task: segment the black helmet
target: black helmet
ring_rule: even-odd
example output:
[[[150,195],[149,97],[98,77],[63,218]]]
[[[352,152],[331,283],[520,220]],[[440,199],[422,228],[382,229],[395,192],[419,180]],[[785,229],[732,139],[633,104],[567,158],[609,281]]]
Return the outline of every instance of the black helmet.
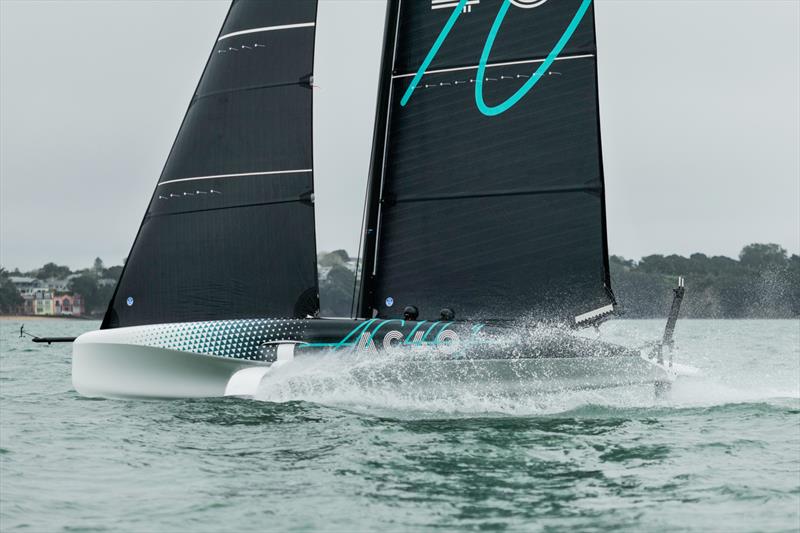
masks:
[[[445,321],[451,321],[455,319],[455,315],[454,311],[450,308],[443,308],[440,312],[440,320]]]
[[[414,305],[410,305],[405,307],[403,312],[403,316],[405,320],[412,320],[410,321],[416,320],[419,315],[419,311],[418,311],[417,307],[413,306]]]

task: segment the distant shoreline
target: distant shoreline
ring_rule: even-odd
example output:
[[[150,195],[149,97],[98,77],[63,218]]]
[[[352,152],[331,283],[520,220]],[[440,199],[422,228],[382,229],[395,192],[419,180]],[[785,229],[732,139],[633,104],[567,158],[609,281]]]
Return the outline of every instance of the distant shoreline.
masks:
[[[58,316],[36,315],[0,315],[0,321],[9,321],[26,320],[35,321],[58,320],[80,320],[84,321],[101,320],[101,317],[96,317],[82,316],[78,317],[74,316]]]

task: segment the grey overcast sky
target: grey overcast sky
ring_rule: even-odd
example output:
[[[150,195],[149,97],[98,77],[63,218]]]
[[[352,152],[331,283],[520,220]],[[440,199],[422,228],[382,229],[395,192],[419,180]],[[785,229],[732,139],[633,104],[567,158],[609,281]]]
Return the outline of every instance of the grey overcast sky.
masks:
[[[704,253],[736,256],[743,245],[753,242],[777,242],[793,253],[800,253],[800,7],[797,0],[598,0],[596,5],[602,126],[611,252],[633,258],[653,253]],[[228,7],[228,1],[70,1],[48,2],[0,0],[0,265],[30,269],[51,260],[74,267],[86,266],[98,255],[109,264],[119,263],[127,254],[189,100]],[[342,247],[355,252],[363,198],[364,146],[369,142],[374,95],[356,93],[355,80],[351,98],[363,112],[346,124],[315,125],[315,166],[323,160],[333,174],[344,168],[348,174],[333,186],[318,184],[318,219],[334,221],[319,224],[319,248],[325,250]],[[382,0],[321,0],[323,9],[337,17],[342,29],[326,29],[348,53],[348,69],[374,75],[377,63],[378,31],[383,21]],[[325,85],[324,72],[316,72],[321,88],[315,103],[338,90]]]

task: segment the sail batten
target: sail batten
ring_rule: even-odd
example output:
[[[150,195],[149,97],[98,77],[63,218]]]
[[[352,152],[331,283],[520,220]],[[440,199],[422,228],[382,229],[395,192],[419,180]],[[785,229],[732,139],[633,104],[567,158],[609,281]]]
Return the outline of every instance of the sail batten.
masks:
[[[467,199],[473,199],[512,196],[542,195],[547,194],[560,194],[577,192],[597,194],[603,190],[598,186],[577,186],[575,187],[558,187],[516,190],[504,190],[480,193],[453,193],[445,195],[421,195],[391,198],[387,201],[394,203],[415,202]]]
[[[229,38],[244,35],[274,31],[314,27],[316,22],[303,22],[305,23],[286,24],[282,25],[262,27],[236,31],[220,36],[217,41],[219,42]]]
[[[201,176],[182,178],[172,179],[159,182],[157,186],[162,186],[171,183],[213,179],[258,176],[264,176],[280,174],[285,174],[308,173],[313,172],[313,169],[307,169],[274,170],[266,171],[241,173],[225,174],[205,176]]]
[[[528,58],[499,62],[487,63],[486,68],[502,67],[507,66],[542,63],[546,61],[546,57],[538,57],[534,58]],[[471,65],[457,66],[448,68],[436,69],[430,69],[423,72],[423,76],[431,74],[439,74],[437,73],[478,70],[479,66],[477,63]],[[554,61],[564,61],[577,59],[594,58],[594,54],[577,54],[573,55],[565,55],[556,57]],[[409,72],[411,73],[397,74],[393,75],[393,78],[399,78],[414,77],[417,72]]]
[[[171,216],[197,213],[215,211],[229,209],[237,209],[251,207],[266,206],[307,201],[303,198],[286,198],[284,199],[277,199],[268,201],[245,204],[238,204],[234,206],[229,206],[211,207],[188,210],[180,210],[163,213],[152,212],[145,216],[148,218],[163,216]]]

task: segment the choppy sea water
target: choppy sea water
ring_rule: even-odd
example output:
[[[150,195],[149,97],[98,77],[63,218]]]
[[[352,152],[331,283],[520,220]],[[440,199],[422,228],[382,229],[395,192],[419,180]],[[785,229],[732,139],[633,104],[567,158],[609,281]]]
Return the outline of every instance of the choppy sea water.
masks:
[[[308,397],[287,397],[262,390],[258,400],[127,401],[83,399],[71,389],[69,345],[40,346],[16,337],[20,321],[0,321],[0,531],[88,531],[439,530],[792,531],[800,530],[800,321],[679,321],[677,360],[701,368],[703,376],[677,383],[668,397],[657,400],[650,389],[634,388],[506,396],[501,391],[480,395],[463,391],[440,395],[416,394],[413,382],[391,391],[361,389],[344,366],[337,386],[336,368],[325,369],[325,380],[335,382],[316,397],[314,387],[304,388]],[[635,346],[659,336],[663,321],[615,321],[602,326],[602,339]],[[87,321],[27,321],[27,330],[40,335],[76,335],[98,325]]]

